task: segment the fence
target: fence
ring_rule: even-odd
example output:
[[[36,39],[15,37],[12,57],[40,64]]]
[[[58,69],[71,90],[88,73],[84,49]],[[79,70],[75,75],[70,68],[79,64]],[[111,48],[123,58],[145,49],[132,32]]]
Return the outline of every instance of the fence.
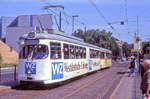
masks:
[[[10,67],[2,67],[0,64],[0,84],[8,83],[13,81],[17,81],[17,65],[14,65]]]

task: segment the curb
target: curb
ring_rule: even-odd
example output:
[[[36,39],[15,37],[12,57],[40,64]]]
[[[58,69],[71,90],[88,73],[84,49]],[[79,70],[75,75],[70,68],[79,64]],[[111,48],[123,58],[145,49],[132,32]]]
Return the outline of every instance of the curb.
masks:
[[[11,86],[0,86],[0,91],[9,90],[11,89]]]

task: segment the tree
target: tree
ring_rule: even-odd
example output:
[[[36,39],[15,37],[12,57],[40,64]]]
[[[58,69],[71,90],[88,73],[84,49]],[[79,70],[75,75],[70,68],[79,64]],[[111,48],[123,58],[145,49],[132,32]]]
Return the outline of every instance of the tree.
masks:
[[[149,53],[149,51],[148,47],[150,47],[150,41],[146,42],[143,42],[142,45],[142,50],[143,54]]]
[[[126,41],[123,45],[123,52],[125,56],[126,57],[132,56],[131,55],[132,44],[128,44]]]
[[[92,44],[105,48],[112,50],[112,52],[114,56],[118,56],[119,54],[118,47],[116,43],[117,38],[116,40],[116,38],[112,36],[112,33],[108,31],[108,32],[105,30],[93,29],[85,31],[84,31],[80,29],[79,29],[72,34],[75,36],[81,38],[86,42]]]

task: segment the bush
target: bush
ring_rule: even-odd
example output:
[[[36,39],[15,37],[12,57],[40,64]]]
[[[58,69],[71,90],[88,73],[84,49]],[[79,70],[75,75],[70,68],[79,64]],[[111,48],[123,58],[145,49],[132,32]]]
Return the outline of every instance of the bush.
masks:
[[[2,64],[2,56],[0,52],[0,64]]]

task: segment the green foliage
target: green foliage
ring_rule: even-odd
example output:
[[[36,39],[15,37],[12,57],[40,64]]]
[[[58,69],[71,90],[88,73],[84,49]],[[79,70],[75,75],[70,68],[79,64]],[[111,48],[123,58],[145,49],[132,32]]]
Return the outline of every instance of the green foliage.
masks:
[[[149,52],[148,49],[149,46],[150,48],[150,41],[146,42],[143,42],[142,45],[142,50],[143,54],[145,54]]]
[[[126,41],[123,45],[123,52],[126,57],[132,56],[131,55],[131,49],[133,48],[132,45],[133,44],[128,44]]]

